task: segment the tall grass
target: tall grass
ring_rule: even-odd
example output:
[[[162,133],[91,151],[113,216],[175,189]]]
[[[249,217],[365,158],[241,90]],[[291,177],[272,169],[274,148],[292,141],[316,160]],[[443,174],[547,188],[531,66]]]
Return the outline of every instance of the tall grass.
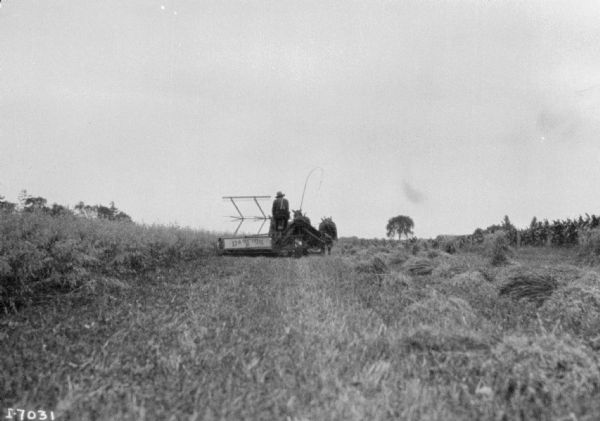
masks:
[[[129,222],[85,218],[67,214],[54,216],[43,212],[26,212],[14,213],[0,212],[0,308],[14,308],[31,301],[46,293],[74,290],[95,278],[107,279],[138,274],[162,266],[169,266],[181,261],[187,261],[203,257],[210,253],[215,236],[207,232],[172,227],[144,226]]]

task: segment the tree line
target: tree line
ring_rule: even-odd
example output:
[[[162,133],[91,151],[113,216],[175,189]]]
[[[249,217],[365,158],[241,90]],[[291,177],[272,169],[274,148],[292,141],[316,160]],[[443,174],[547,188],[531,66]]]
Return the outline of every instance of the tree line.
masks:
[[[539,220],[534,216],[528,227],[521,229],[516,228],[511,222],[508,216],[504,217],[500,224],[493,224],[484,229],[478,228],[470,235],[452,236],[454,242],[458,241],[462,245],[483,243],[486,234],[492,234],[500,230],[504,232],[511,246],[516,245],[544,246],[548,245],[565,246],[578,245],[582,235],[588,234],[590,230],[600,227],[600,216],[587,214],[581,215],[577,218],[557,219],[551,221],[547,219]],[[386,228],[388,237],[393,239],[396,235],[400,240],[404,235],[407,239],[413,234],[414,222],[409,216],[399,215],[389,219]]]
[[[585,217],[580,215],[577,219],[558,219],[550,221],[546,219],[541,221],[534,217],[527,228],[521,229],[517,229],[510,221],[509,217],[505,216],[501,224],[490,226],[484,230],[477,228],[473,234],[475,239],[482,238],[485,233],[492,233],[498,230],[504,230],[511,245],[516,245],[519,241],[520,245],[542,246],[546,245],[567,246],[578,244],[581,233],[595,228],[600,227],[600,216],[585,214]]]
[[[113,201],[107,206],[101,204],[91,205],[86,204],[82,201],[75,205],[73,209],[56,203],[49,205],[47,199],[40,196],[33,196],[28,194],[24,189],[20,194],[17,203],[6,200],[4,196],[0,195],[0,211],[11,213],[16,212],[42,212],[53,216],[62,215],[72,215],[90,218],[105,219],[117,221],[132,221],[130,216],[117,208]]]

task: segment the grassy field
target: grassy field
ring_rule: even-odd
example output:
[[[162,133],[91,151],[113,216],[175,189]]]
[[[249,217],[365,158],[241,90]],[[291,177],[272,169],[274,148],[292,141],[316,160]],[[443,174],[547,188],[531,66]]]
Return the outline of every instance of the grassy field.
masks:
[[[53,411],[57,420],[170,420],[253,419],[313,420],[382,419],[425,420],[595,420],[600,419],[600,276],[593,267],[580,266],[575,249],[521,248],[503,265],[493,266],[485,252],[462,252],[451,255],[434,250],[405,251],[396,244],[352,246],[341,242],[332,256],[295,259],[215,257],[210,253],[137,272],[132,271],[35,301],[0,316],[0,406],[5,416],[8,408]]]

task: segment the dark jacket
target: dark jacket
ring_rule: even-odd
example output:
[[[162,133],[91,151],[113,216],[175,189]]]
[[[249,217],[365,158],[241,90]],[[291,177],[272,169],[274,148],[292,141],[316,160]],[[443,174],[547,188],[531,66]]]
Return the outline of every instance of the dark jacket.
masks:
[[[274,218],[285,218],[289,219],[290,214],[289,209],[289,204],[288,200],[282,197],[283,198],[276,198],[273,203],[272,210],[272,214]]]

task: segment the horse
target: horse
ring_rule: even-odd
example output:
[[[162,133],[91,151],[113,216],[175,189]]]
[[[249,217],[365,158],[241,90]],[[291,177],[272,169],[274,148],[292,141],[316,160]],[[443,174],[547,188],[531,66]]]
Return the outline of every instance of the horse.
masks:
[[[326,248],[329,255],[334,241],[338,239],[337,234],[337,227],[330,216],[327,218],[322,218],[321,222],[318,228],[319,231],[326,240]],[[323,248],[323,253],[325,250]]]

